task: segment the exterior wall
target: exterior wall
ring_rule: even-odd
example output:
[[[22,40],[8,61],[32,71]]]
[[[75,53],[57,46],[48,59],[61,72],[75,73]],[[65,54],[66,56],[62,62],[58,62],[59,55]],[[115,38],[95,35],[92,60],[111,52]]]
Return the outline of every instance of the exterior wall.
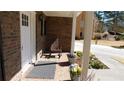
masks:
[[[54,37],[54,40],[58,37],[60,39],[60,43],[62,47],[62,50],[65,52],[69,52],[71,48],[71,42],[72,28],[72,18],[66,17],[53,17],[47,16],[46,19],[46,31],[47,37],[51,37],[53,39],[46,40],[49,41],[53,40]],[[54,41],[53,41],[49,43],[51,45]]]
[[[99,21],[97,17],[94,15],[93,26],[92,39],[96,39],[94,38],[99,34],[96,32],[99,32],[100,35],[100,32],[99,31],[101,31],[102,25]]]
[[[81,21],[82,19],[85,24],[85,13],[87,12],[83,12],[77,17],[76,22],[76,39],[79,39],[84,38],[84,28],[81,27]],[[94,38],[95,31],[99,28],[97,28],[98,26],[98,20],[94,15],[93,25],[92,38]],[[81,31],[82,33],[82,38],[80,35]]]
[[[3,54],[4,68],[5,80],[10,80],[21,68],[21,58],[20,43],[20,23],[19,12],[0,12],[0,20],[1,24],[2,38],[2,46]]]
[[[72,18],[62,17],[56,17],[45,16],[45,14],[42,13],[44,12],[36,12],[36,50],[37,54],[40,53],[41,50],[48,51],[51,45],[58,36],[60,39],[60,41],[62,48],[63,51],[70,51],[71,47],[71,40],[72,24]],[[45,27],[46,31],[46,35],[41,35],[41,29],[42,29],[40,20],[39,19],[39,15],[43,15],[46,17],[46,22]],[[65,43],[66,41],[66,45]]]
[[[86,12],[81,12],[83,13],[79,13],[81,14],[77,17],[76,22],[76,39],[80,39],[81,38],[80,34],[82,31],[82,36],[83,34],[84,29],[81,27],[81,21],[84,21],[85,13]]]
[[[20,13],[18,12],[13,12],[9,11],[11,12],[0,12],[0,18],[2,38],[2,45],[3,61],[4,65],[3,63],[4,68],[5,80],[9,80],[16,74],[21,70],[21,50],[20,45],[21,47],[20,36]],[[41,24],[39,19],[39,15],[44,15],[43,12],[36,12],[36,53],[39,53],[41,49],[43,49],[50,48],[48,47],[52,44],[56,37],[59,37],[60,39],[60,41],[63,51],[70,51],[71,45],[71,41],[72,23],[72,18],[58,17],[46,17],[46,35],[44,36],[41,35]]]

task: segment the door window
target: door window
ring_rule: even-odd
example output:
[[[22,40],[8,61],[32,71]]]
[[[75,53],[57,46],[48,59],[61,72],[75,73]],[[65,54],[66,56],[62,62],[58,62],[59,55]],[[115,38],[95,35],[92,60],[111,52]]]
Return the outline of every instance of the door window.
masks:
[[[29,24],[29,19],[27,15],[23,14],[22,15],[22,26],[28,26]]]

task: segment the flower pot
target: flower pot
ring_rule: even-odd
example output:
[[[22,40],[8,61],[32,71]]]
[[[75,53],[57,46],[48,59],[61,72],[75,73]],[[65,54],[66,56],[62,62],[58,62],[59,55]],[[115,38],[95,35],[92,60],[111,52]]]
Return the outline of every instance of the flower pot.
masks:
[[[72,64],[74,64],[76,59],[76,56],[72,54],[69,54],[68,57],[69,62]]]
[[[74,75],[74,76],[70,73],[71,80],[74,81],[80,81],[80,76]]]
[[[70,67],[70,76],[72,81],[80,81],[81,68],[80,68],[78,64],[74,63],[75,64],[71,64]]]
[[[74,56],[74,58],[69,57],[69,62],[72,64],[74,64],[76,60]]]
[[[74,81],[80,81],[80,76],[75,76]]]

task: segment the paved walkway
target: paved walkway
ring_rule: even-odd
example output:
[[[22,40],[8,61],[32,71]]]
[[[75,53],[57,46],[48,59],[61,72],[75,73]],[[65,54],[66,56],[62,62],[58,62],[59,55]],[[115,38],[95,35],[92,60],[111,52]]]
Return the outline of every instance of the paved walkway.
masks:
[[[97,45],[91,45],[91,52],[95,54],[97,58],[110,68],[110,69],[99,70],[95,70],[95,75],[94,80],[124,80],[124,64],[121,63],[113,59],[112,57],[118,56],[119,57],[124,57],[124,49],[119,49],[113,48],[109,46]],[[75,44],[75,50],[82,50],[83,46],[83,45],[82,41],[76,41]]]

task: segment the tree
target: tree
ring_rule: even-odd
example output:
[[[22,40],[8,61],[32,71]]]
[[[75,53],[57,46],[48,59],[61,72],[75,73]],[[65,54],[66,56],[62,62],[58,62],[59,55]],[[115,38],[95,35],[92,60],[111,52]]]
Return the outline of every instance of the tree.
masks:
[[[112,29],[110,30],[117,31],[118,23],[120,22],[124,22],[124,12],[122,11],[99,11],[95,13],[97,18],[98,18],[99,21],[103,23],[103,26],[107,26],[108,27]]]
[[[115,31],[116,31],[116,28],[118,24],[118,21],[120,17],[119,17],[121,13],[122,12],[116,11],[104,11],[105,19],[106,17],[106,22],[105,22],[107,26],[111,26],[112,30]]]
[[[103,32],[104,22],[104,12],[102,11],[98,11],[96,12],[95,13],[95,14],[99,21],[99,32]]]

